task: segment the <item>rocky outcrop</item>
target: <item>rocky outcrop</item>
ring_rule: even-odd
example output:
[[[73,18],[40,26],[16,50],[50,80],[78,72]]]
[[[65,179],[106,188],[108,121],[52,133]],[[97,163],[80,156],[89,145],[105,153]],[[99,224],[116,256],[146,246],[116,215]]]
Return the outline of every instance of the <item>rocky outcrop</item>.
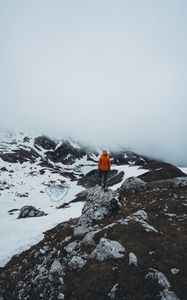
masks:
[[[81,178],[78,181],[78,185],[80,185],[86,188],[90,188],[96,186],[98,183],[98,170],[96,169],[89,172]],[[105,184],[109,187],[119,183],[123,180],[124,173],[123,171],[119,172],[116,170],[110,170],[110,172],[108,174],[107,180],[107,184]]]
[[[147,183],[140,179],[136,177],[130,177],[126,179],[122,184],[120,188],[120,190],[122,193],[129,192],[130,190],[131,194],[133,192],[142,191],[146,189],[147,189],[148,185]]]
[[[84,236],[86,233],[94,230],[97,229],[97,225],[95,226],[96,221],[101,220],[105,217],[110,215],[112,212],[114,204],[114,202],[116,203],[116,207],[120,207],[121,205],[117,197],[116,193],[109,189],[105,192],[105,191],[102,187],[98,186],[95,187],[90,189],[89,188],[85,204],[82,211],[82,214],[79,220],[78,224],[74,229],[74,236],[78,237],[79,236]]]
[[[149,171],[137,177],[146,182],[149,182],[157,180],[161,180],[172,179],[178,177],[184,177],[187,175],[184,173],[179,169],[175,166],[168,163],[160,162],[155,162],[148,164],[143,168],[148,169],[149,169]]]
[[[18,219],[22,218],[35,217],[45,216],[48,215],[44,212],[37,209],[33,206],[25,205],[27,206],[23,206],[20,210],[20,212],[18,216]]]
[[[5,153],[0,153],[0,158],[5,161],[12,163],[22,163],[28,161],[32,163],[34,163],[39,156],[40,158],[40,156],[34,149],[30,148],[31,149],[25,149],[21,148],[16,150],[15,150],[11,152]]]
[[[36,146],[37,148],[37,146],[41,147],[46,150],[54,150],[56,148],[57,144],[55,141],[50,138],[46,136],[38,136],[40,137],[36,137],[34,141],[34,146]]]
[[[76,159],[81,159],[86,153],[85,149],[81,148],[77,148],[72,146],[69,141],[64,141],[53,151],[48,151],[45,153],[48,158],[52,161],[56,163],[60,162],[64,164],[70,164],[74,163]]]

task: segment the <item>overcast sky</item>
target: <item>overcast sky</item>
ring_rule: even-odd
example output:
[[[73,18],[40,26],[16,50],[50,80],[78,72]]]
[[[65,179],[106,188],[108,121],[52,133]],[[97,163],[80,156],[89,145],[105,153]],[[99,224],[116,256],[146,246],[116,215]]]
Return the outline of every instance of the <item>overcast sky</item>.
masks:
[[[187,123],[186,119],[187,111],[187,0],[181,0],[84,0],[33,0],[29,1],[11,0],[0,0],[0,129],[8,129],[31,130],[59,136],[69,135],[90,143],[101,144],[105,147],[123,145],[136,151],[158,157],[178,164],[183,163],[187,165]]]

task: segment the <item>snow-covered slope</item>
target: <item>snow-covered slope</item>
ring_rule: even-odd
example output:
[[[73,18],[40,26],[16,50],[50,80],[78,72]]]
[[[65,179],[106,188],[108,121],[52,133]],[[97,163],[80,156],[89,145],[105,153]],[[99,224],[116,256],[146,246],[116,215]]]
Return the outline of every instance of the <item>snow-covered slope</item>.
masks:
[[[43,238],[43,232],[70,218],[79,217],[83,206],[82,202],[69,204],[65,209],[57,209],[57,207],[74,199],[76,194],[84,190],[85,188],[77,184],[77,180],[89,172],[97,168],[98,153],[89,149],[81,148],[80,145],[70,141],[60,141],[52,140],[47,137],[36,137],[28,134],[7,132],[9,133],[1,133],[0,148],[0,234],[1,238],[0,249],[0,266],[2,266],[14,255],[28,248]],[[45,212],[46,216],[34,218],[17,219],[21,208],[26,205],[31,205]],[[140,166],[128,165],[116,165],[112,164],[112,169],[116,169],[119,174],[122,170],[124,173],[123,179],[133,176],[138,176],[146,171],[138,168]],[[117,188],[121,185],[121,181],[112,187],[113,190]]]

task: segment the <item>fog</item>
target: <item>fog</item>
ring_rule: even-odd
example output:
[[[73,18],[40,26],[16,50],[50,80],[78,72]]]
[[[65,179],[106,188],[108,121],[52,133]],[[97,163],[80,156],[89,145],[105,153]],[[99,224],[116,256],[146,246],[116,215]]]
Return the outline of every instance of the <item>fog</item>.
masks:
[[[39,132],[57,137],[70,136],[86,143],[108,147],[114,147],[123,146],[138,152],[180,165],[187,165],[187,124],[186,120],[187,104],[187,0],[140,0],[124,1],[99,0],[91,1],[61,0],[19,1],[1,0],[0,5],[0,38],[1,42],[0,53],[0,130],[11,129]]]

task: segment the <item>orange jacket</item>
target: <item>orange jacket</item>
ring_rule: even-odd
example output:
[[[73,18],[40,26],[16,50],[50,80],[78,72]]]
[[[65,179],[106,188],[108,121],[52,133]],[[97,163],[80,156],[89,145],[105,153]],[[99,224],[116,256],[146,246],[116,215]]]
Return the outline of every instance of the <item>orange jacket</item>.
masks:
[[[98,168],[99,170],[108,171],[110,168],[110,159],[106,150],[104,150],[102,155],[100,157],[98,163]]]

